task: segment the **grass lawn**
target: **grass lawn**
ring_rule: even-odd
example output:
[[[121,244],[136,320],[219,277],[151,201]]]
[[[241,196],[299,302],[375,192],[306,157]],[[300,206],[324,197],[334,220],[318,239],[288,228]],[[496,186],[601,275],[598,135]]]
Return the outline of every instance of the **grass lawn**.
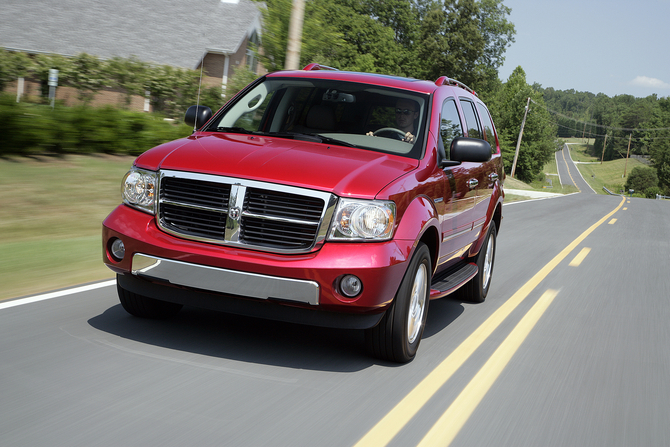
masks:
[[[4,255],[0,259],[0,299],[4,299],[38,293],[88,282],[112,278],[114,274],[102,264],[101,233],[101,222],[120,202],[120,186],[123,175],[130,168],[134,157],[101,156],[72,156],[59,157],[22,157],[0,158],[0,249]]]

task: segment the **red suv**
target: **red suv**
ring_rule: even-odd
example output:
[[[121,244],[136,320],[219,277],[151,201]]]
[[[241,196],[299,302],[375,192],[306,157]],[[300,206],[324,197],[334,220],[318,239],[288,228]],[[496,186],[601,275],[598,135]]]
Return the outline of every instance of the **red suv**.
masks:
[[[470,88],[445,76],[433,82],[383,75],[337,71],[313,64],[303,70],[271,73],[253,82],[214,114],[204,106],[190,108],[185,119],[197,128],[191,136],[155,147],[138,157],[122,182],[123,202],[103,222],[104,262],[117,274],[118,294],[123,307],[136,317],[167,318],[187,305],[238,314],[319,326],[365,329],[367,350],[376,357],[405,363],[415,356],[425,325],[429,301],[457,292],[460,299],[481,303],[488,293],[494,262],[496,236],[502,217],[504,171],[496,131],[488,109]]]

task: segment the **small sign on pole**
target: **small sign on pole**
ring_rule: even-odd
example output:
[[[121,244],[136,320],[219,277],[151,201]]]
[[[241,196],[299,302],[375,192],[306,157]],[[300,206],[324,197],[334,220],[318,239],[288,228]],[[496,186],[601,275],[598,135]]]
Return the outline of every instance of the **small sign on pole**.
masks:
[[[54,108],[55,98],[55,91],[58,84],[58,76],[59,70],[55,69],[49,69],[48,79],[49,91],[49,96],[51,103],[52,109]]]
[[[58,76],[59,70],[55,69],[49,69],[48,80],[48,85],[51,86],[56,87],[58,84]]]

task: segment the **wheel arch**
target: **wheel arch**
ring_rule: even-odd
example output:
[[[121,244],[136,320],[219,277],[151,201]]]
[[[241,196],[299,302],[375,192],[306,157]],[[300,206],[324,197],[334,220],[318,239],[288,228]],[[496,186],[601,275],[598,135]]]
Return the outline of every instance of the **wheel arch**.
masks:
[[[409,240],[414,241],[411,251],[406,258],[410,259],[415,251],[417,246],[421,242],[425,243],[430,253],[432,267],[434,272],[439,255],[440,239],[439,220],[437,212],[431,199],[426,196],[418,196],[412,201],[403,214],[395,234],[395,239]]]

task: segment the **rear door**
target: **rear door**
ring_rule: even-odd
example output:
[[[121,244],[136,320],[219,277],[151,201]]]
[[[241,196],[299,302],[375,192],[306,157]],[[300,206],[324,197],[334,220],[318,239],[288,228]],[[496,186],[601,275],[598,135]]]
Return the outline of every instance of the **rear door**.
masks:
[[[484,133],[483,138],[490,144],[492,151],[492,157],[490,161],[483,164],[484,168],[484,178],[477,191],[477,204],[476,206],[478,215],[483,213],[485,218],[491,197],[492,197],[496,183],[503,173],[498,172],[499,168],[499,164],[498,160],[500,156],[497,136],[490,113],[483,103],[477,101],[476,104],[483,127]]]

